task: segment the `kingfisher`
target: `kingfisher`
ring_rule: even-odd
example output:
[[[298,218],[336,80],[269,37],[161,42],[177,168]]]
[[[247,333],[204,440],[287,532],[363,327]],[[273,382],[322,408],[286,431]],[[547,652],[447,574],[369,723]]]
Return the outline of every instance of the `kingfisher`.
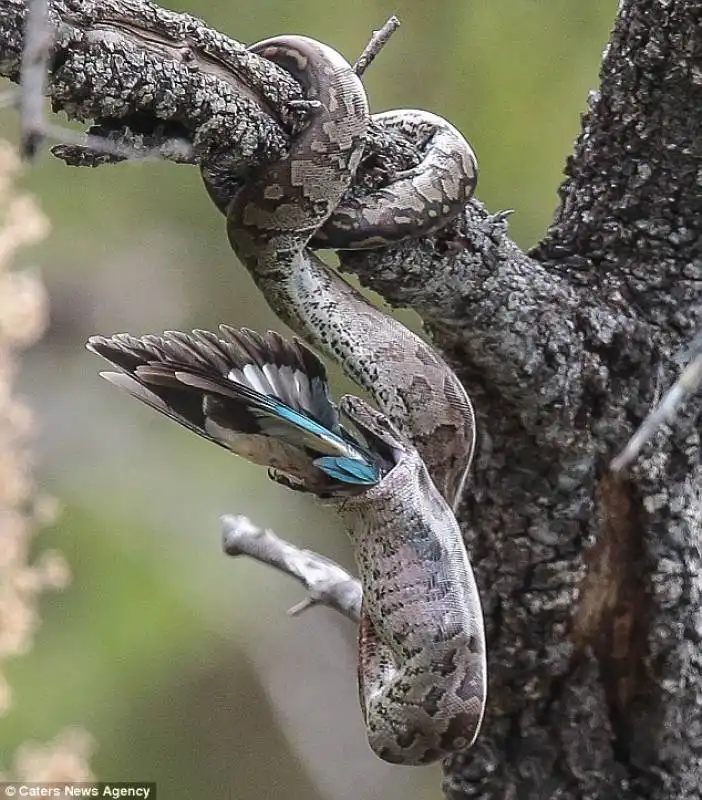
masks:
[[[122,333],[107,337],[91,336],[85,346],[120,370],[99,373],[103,378],[123,389],[142,402],[199,435],[258,465],[268,466],[270,478],[295,490],[313,493],[321,497],[340,497],[358,494],[379,483],[393,465],[387,456],[373,448],[363,436],[342,425],[339,411],[330,394],[325,364],[297,337],[290,342],[272,330],[263,335],[252,330],[220,325],[217,333],[195,329],[191,334],[175,331],[137,337]]]

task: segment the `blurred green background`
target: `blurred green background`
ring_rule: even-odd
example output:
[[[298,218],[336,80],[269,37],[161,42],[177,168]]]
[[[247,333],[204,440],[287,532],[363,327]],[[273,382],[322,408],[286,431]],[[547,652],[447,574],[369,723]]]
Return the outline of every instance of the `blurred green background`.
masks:
[[[57,524],[39,538],[39,545],[61,548],[71,563],[75,580],[67,591],[43,597],[43,623],[33,652],[9,666],[16,704],[0,730],[1,767],[8,768],[12,749],[27,739],[48,739],[69,723],[87,727],[98,741],[92,768],[101,778],[157,780],[161,798],[224,797],[241,798],[418,798],[437,796],[438,768],[404,770],[383,765],[367,750],[356,695],[353,626],[322,608],[290,621],[284,611],[303,596],[293,581],[249,561],[228,559],[220,552],[219,514],[243,513],[286,537],[351,565],[350,551],[338,523],[310,502],[268,482],[264,471],[228,456],[114,390],[96,376],[103,364],[82,348],[88,334],[126,331],[137,333],[231,324],[282,330],[227,247],[222,219],[205,196],[196,170],[167,163],[129,164],[91,170],[68,168],[46,153],[23,179],[53,221],[53,233],[42,246],[22,252],[17,266],[39,268],[52,297],[52,325],[45,339],[26,356],[20,387],[40,416],[38,467],[41,484],[60,498],[65,508]],[[572,147],[616,9],[614,0],[586,3],[579,0],[490,2],[395,0],[259,0],[237,3],[208,0],[179,4],[174,10],[191,12],[239,40],[253,42],[281,32],[304,33],[330,43],[353,60],[376,28],[395,12],[403,25],[365,77],[373,110],[419,106],[446,116],[468,136],[479,156],[481,174],[478,195],[492,211],[513,207],[511,234],[525,248],[537,242],[552,217],[563,164]],[[17,140],[17,115],[6,109],[0,118],[0,136]],[[337,392],[351,388],[333,372]]]

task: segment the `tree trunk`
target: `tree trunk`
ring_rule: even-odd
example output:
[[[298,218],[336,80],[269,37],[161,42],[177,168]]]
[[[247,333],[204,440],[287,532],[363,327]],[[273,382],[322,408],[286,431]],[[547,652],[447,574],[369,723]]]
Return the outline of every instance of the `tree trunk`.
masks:
[[[651,2],[623,2],[602,67],[600,91],[592,95],[573,157],[568,162],[555,221],[531,257],[506,264],[484,259],[481,269],[467,269],[462,291],[452,298],[456,314],[446,321],[440,312],[430,318],[464,367],[467,385],[481,387],[475,401],[485,439],[463,520],[485,600],[489,640],[490,697],[488,719],[476,751],[447,763],[445,788],[448,797],[695,798],[702,797],[702,618],[700,608],[702,524],[699,405],[680,416],[667,436],[659,436],[628,474],[612,474],[607,465],[656,402],[657,391],[671,384],[682,369],[677,357],[700,328],[702,311],[702,6],[698,2]]]

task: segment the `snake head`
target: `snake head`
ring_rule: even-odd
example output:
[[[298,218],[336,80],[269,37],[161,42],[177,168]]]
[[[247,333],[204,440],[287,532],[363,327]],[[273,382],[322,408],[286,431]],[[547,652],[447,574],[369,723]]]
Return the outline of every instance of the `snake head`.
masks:
[[[345,395],[340,399],[339,406],[340,412],[349,419],[365,438],[370,449],[377,454],[384,460],[392,464],[397,464],[410,447],[409,443],[392,423],[387,416],[360,398],[352,395]]]

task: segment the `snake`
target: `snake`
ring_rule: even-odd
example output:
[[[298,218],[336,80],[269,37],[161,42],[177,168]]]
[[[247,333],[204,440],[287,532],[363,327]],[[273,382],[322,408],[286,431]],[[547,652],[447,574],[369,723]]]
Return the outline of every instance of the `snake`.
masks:
[[[262,168],[233,195],[225,212],[229,242],[276,315],[307,343],[336,360],[355,383],[366,390],[398,435],[411,443],[418,460],[408,457],[375,487],[340,504],[340,512],[351,532],[364,596],[359,636],[359,691],[371,748],[384,760],[403,764],[427,763],[472,746],[479,730],[486,701],[486,657],[480,600],[460,532],[450,509],[456,509],[465,485],[475,446],[475,419],[470,397],[452,369],[431,345],[373,305],[315,254],[313,246],[347,249],[381,247],[435,231],[459,214],[475,190],[478,163],[470,145],[450,123],[434,114],[417,110],[397,110],[374,115],[372,121],[408,135],[424,134],[425,150],[423,162],[364,199],[343,201],[363,156],[364,140],[371,120],[365,88],[345,58],[330,46],[307,37],[287,35],[261,41],[248,49],[292,74],[312,107],[303,128],[294,136],[287,156]]]
[[[469,395],[452,369],[432,345],[369,302],[315,253],[316,248],[359,249],[382,247],[438,230],[459,214],[475,190],[478,164],[469,143],[448,121],[423,110],[399,110],[370,115],[365,89],[346,59],[330,46],[303,36],[287,35],[257,43],[248,49],[288,71],[302,85],[306,113],[294,123],[290,151],[281,159],[262,166],[225,199],[202,168],[206,188],[218,207],[225,209],[228,241],[275,313],[297,336],[292,343],[272,331],[265,335],[221,325],[218,334],[205,331],[146,336],[91,337],[87,346],[119,368],[103,375],[155,409],[210,440],[268,468],[270,476],[288,487],[313,493],[335,508],[349,533],[364,595],[358,637],[358,693],[370,748],[383,760],[400,765],[424,765],[471,747],[480,731],[486,702],[487,672],[484,627],[479,594],[455,513],[468,477],[475,445],[475,418]],[[396,175],[389,185],[357,199],[348,192],[363,155],[370,121],[422,142],[422,162]],[[314,351],[328,355],[374,400],[375,408],[360,397],[342,397],[338,410],[330,398],[325,367]],[[341,423],[350,420],[356,433]]]

